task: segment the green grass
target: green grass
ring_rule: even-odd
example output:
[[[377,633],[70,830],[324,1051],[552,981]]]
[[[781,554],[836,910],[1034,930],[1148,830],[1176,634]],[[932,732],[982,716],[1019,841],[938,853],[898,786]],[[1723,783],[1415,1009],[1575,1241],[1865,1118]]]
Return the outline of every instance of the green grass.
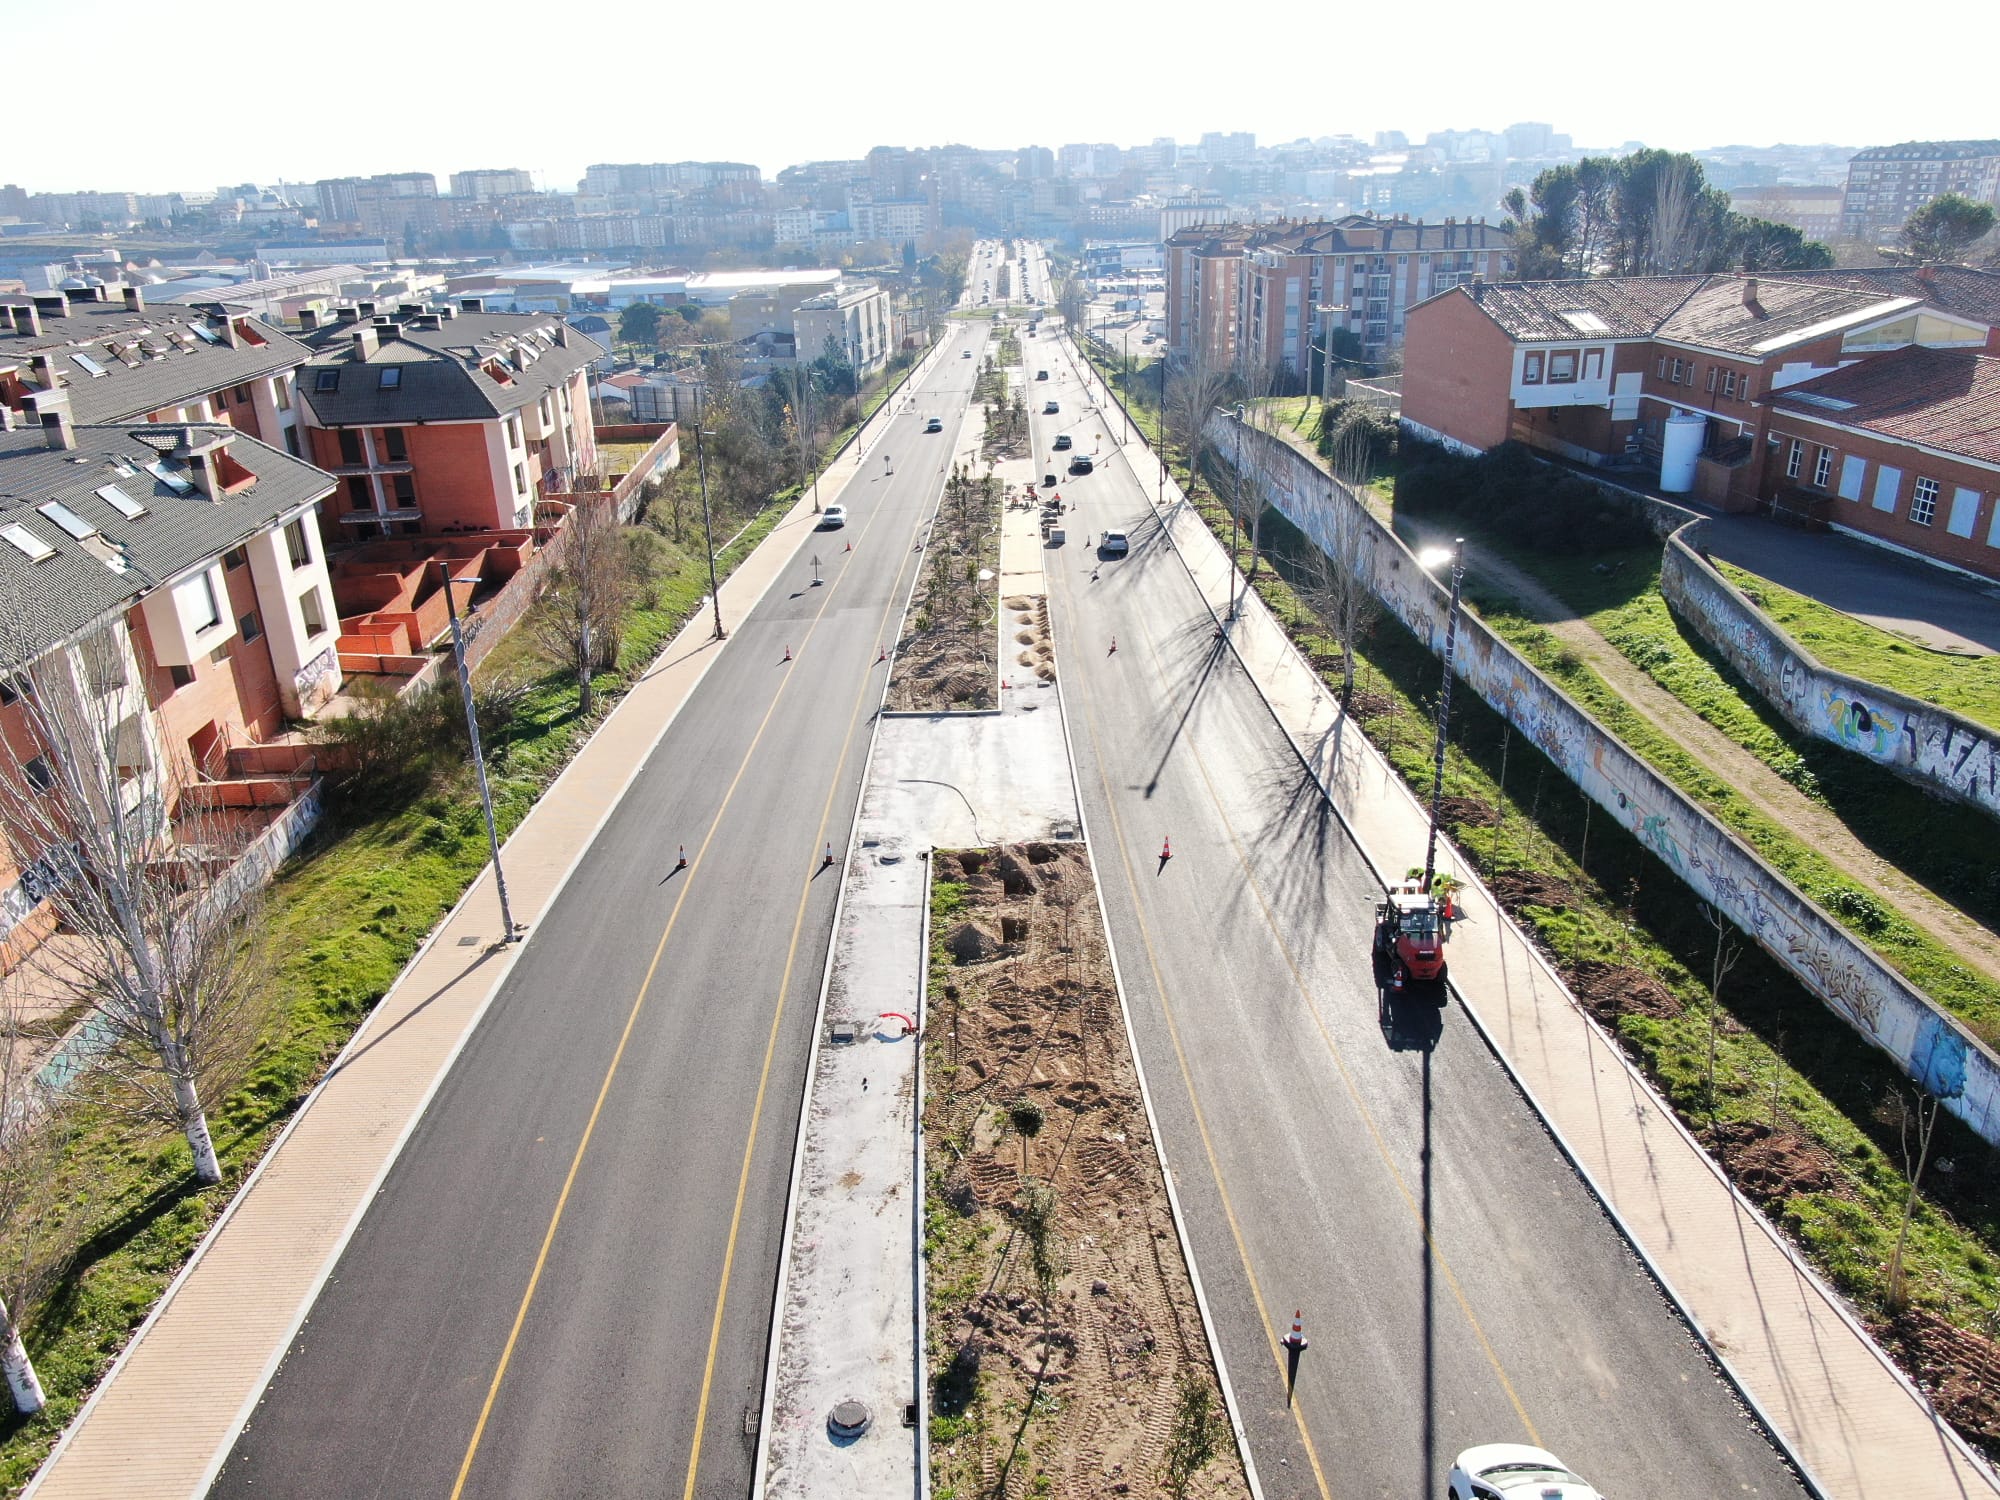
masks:
[[[1988,926],[2000,921],[2000,867],[1991,856],[1991,832],[1979,818],[1940,817],[1936,799],[1872,762],[1795,729],[1669,609],[1658,590],[1659,550],[1647,546],[1588,558],[1550,557],[1474,531],[1475,546],[1494,549],[1559,596],[1618,651],[1711,725],[1836,816],[1869,848]],[[1715,815],[1909,980],[1990,1040],[2000,1036],[2000,1002],[1983,976],[1967,969],[1950,949],[1892,911],[1804,840],[1750,804],[1741,792],[1655,725],[1510,602],[1474,587],[1468,592],[1484,620],[1589,709],[1624,742]]]
[[[95,1088],[80,1097],[66,1169],[90,1235],[63,1281],[28,1321],[27,1342],[50,1403],[32,1420],[10,1412],[0,1422],[0,1491],[12,1496],[24,1485],[98,1378],[349,1036],[390,988],[414,951],[489,859],[484,826],[468,772],[458,784],[438,787],[408,806],[372,814],[335,811],[269,889],[263,927],[279,960],[267,984],[273,1009],[244,1084],[211,1109],[211,1126],[225,1173],[222,1185],[200,1190],[190,1177],[188,1151],[177,1133],[141,1124]],[[487,742],[489,773],[502,837],[517,826],[593,725],[578,717],[576,687],[536,662],[517,633],[482,664],[482,673],[540,672],[509,725]],[[660,575],[655,593],[630,613],[618,667],[595,679],[605,708],[623,693],[707,593],[707,571],[698,558],[652,538]],[[790,502],[787,493],[763,508],[742,536],[717,556],[718,575],[733,569],[779,520]]]
[[[1717,568],[1825,666],[1876,683],[2000,730],[2000,656],[1969,657],[1926,649],[1732,565],[1717,562]]]
[[[1725,985],[1718,1019],[1716,1084],[1711,1094],[1706,1073],[1710,1013],[1702,980],[1715,939],[1684,884],[1610,817],[1587,802],[1556,767],[1475,695],[1456,696],[1445,778],[1451,836],[1489,881],[1517,871],[1552,876],[1567,887],[1559,906],[1517,905],[1512,913],[1567,973],[1590,960],[1630,965],[1655,976],[1687,1009],[1669,1020],[1623,1015],[1615,1033],[1683,1118],[1697,1130],[1713,1121],[1776,1123],[1824,1150],[1836,1170],[1831,1190],[1794,1193],[1768,1210],[1818,1267],[1869,1317],[1886,1311],[1883,1265],[1895,1234],[1906,1188],[1895,1130],[1881,1118],[1883,1101],[1907,1085],[1899,1070],[1831,1015],[1794,977],[1751,943]],[[2000,1155],[1948,1116],[1941,1121],[1933,1156],[1954,1161],[1952,1174],[1927,1173],[1907,1255],[1913,1300],[1970,1329],[1988,1331],[2000,1313]],[[1359,647],[1357,716],[1366,735],[1413,788],[1429,792],[1432,711],[1438,680],[1437,657],[1398,624],[1386,618]],[[1338,661],[1339,649],[1298,601],[1284,575],[1306,542],[1281,516],[1267,512],[1264,524],[1270,566],[1261,569],[1254,586],[1304,652]],[[1196,501],[1216,537],[1227,545],[1228,516],[1209,496]],[[1461,815],[1473,807],[1499,811],[1498,826],[1478,826]]]
[[[1319,398],[1311,396],[1265,398],[1255,403],[1265,414],[1256,424],[1270,431],[1287,432],[1310,438],[1315,428],[1321,404]]]

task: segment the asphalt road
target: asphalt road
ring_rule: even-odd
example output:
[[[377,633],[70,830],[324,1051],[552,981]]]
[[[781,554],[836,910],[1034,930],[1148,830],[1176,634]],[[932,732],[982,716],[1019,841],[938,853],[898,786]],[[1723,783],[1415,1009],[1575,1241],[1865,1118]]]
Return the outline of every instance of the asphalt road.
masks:
[[[912,538],[934,507],[976,368],[984,329],[950,324],[946,351],[846,489],[847,531],[814,533],[722,652],[544,918],[418,1126],[236,1444],[212,1492],[222,1497],[745,1495],[748,1491],[788,1173],[839,871],[820,872],[823,846],[845,847],[882,680],[877,654],[891,639],[919,559]],[[948,418],[944,435],[920,432],[929,414]],[[671,871],[683,842],[694,867]],[[809,586],[815,552],[825,584]]]
[[[1051,559],[1051,600],[1081,792],[1142,1059],[1267,1496],[1438,1496],[1454,1454],[1476,1443],[1523,1440],[1549,1447],[1613,1498],[1657,1493],[1789,1497],[1804,1493],[1590,1196],[1460,1009],[1411,1000],[1380,1013],[1367,951],[1375,884],[1239,669],[1142,497],[1156,481],[1116,460],[1064,485],[1073,538],[1122,527],[1132,538],[1130,558],[1102,563],[1074,544]],[[1058,426],[1084,441],[1097,430],[1067,363],[1049,388],[1065,411],[1033,419],[1043,460]],[[1294,1309],[1303,1310],[1308,1341],[1289,1411],[1280,1346]]]

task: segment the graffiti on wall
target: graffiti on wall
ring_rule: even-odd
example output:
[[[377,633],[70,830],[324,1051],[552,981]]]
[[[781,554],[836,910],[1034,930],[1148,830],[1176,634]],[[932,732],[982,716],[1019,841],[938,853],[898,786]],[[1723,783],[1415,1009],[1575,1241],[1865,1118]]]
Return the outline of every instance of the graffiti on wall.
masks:
[[[1462,620],[1464,648],[1457,658],[1463,680],[1684,882],[1767,950],[1854,1028],[1932,1090],[1958,1116],[1990,1142],[2000,1145],[2000,1061],[1775,871],[1475,619]],[[1369,517],[1377,542],[1363,550],[1372,590],[1411,632],[1441,654],[1449,596],[1393,534]],[[1322,548],[1334,534],[1333,507],[1366,511],[1327,475],[1279,440],[1257,438],[1280,449],[1257,466],[1267,475],[1266,499]],[[1878,705],[1853,693],[1843,700],[1858,734],[1874,734]],[[1772,650],[1768,669],[1774,683],[1783,679],[1782,651]],[[1793,672],[1804,696],[1819,689]],[[1990,765],[1967,749],[1965,764]],[[1860,727],[1863,702],[1870,722]]]
[[[2000,741],[1990,729],[1885,687],[1831,669],[1810,656],[1698,555],[1684,532],[1669,540],[1663,558],[1661,591],[1673,608],[1793,725],[1808,734],[1851,751],[1931,789],[2000,816]]]

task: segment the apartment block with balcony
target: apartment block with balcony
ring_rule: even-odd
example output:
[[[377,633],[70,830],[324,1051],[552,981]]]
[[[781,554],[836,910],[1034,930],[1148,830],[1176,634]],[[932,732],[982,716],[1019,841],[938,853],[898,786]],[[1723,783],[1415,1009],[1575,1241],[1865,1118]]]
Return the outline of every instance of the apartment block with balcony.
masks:
[[[312,316],[301,338],[311,352],[298,377],[308,456],[339,479],[340,492],[321,517],[335,546],[395,535],[437,535],[532,528],[539,496],[599,467],[588,392],[588,369],[604,349],[551,314],[486,313],[479,298],[466,298],[457,306],[402,305],[387,313],[366,302],[339,308],[329,323]]]
[[[814,360],[831,347],[864,376],[882,368],[894,354],[894,322],[889,294],[873,283],[842,283],[799,304],[793,315],[794,346],[800,359]]]
[[[1896,233],[1914,210],[1941,194],[1956,193],[1981,202],[2000,205],[2000,140],[1909,142],[1864,150],[1850,160],[1841,211],[1841,232],[1849,237],[1873,240]]]
[[[119,769],[158,768],[160,775],[124,778],[133,798],[165,791],[164,806],[121,809],[170,835],[179,798],[198,786],[207,804],[239,808],[252,819],[276,816],[308,783],[270,768],[298,764],[277,745],[290,721],[311,715],[340,688],[332,593],[313,515],[334,484],[330,476],[225,424],[74,424],[64,391],[37,395],[26,428],[0,408],[0,588],[10,604],[0,635],[0,731],[34,780],[35,726],[23,694],[90,694],[105,724],[118,724]],[[49,933],[45,882],[58,876],[31,858],[23,871],[0,854],[0,968],[9,965]]]
[[[83,424],[144,421],[194,423],[223,421],[275,447],[299,453],[294,373],[310,350],[274,325],[231,304],[148,304],[145,288],[74,280],[64,289],[0,298],[0,399],[19,412],[35,393],[65,392],[74,421]]]
[[[1289,223],[1226,231],[1189,230],[1166,241],[1168,333],[1172,351],[1181,356],[1198,335],[1212,363],[1242,363],[1284,371],[1289,380],[1318,390],[1336,333],[1350,334],[1368,360],[1379,360],[1402,344],[1407,310],[1436,293],[1475,279],[1500,279],[1513,267],[1507,235],[1479,220],[1429,223],[1354,215],[1329,223]]]

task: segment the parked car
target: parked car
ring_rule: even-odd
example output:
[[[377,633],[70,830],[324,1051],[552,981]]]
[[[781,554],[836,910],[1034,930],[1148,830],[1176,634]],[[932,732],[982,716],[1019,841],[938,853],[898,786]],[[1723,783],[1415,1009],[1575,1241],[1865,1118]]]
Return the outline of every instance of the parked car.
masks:
[[[1056,437],[1053,444],[1054,449],[1058,451],[1069,450],[1072,446],[1072,437],[1067,434],[1061,434]]]
[[[818,524],[818,529],[837,529],[845,526],[847,518],[847,510],[844,505],[835,503],[825,507]]]
[[[969,359],[973,357],[972,350],[968,349],[961,350],[961,358]]]
[[[1105,531],[1102,536],[1098,549],[1100,556],[1108,558],[1125,556],[1129,551],[1129,543],[1126,534],[1120,531]]]
[[[1602,1500],[1597,1491],[1545,1450],[1520,1444],[1488,1444],[1461,1451],[1448,1474],[1447,1500]]]
[[[1050,378],[1046,369],[1037,370],[1036,381],[1046,381]]]
[[[1090,455],[1078,454],[1071,461],[1068,471],[1071,475],[1087,475],[1094,471],[1094,463]]]
[[[1051,489],[1057,484],[1057,477],[1053,472],[1044,474],[1041,487]]]
[[[927,422],[924,430],[928,433],[940,433],[943,429],[942,421],[936,417],[930,417]]]
[[[1060,409],[1058,400],[1050,400],[1045,403],[1043,410],[1045,414],[1057,414]]]

